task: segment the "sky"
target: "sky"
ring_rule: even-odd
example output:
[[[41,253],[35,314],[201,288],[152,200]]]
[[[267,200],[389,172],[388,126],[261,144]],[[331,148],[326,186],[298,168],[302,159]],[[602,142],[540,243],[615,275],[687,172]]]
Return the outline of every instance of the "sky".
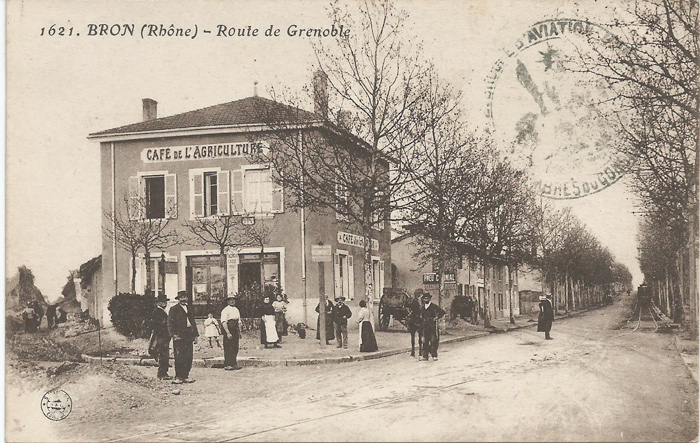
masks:
[[[87,140],[87,134],[143,120],[141,100],[148,97],[158,101],[158,116],[168,116],[253,95],[253,84],[257,80],[260,95],[269,96],[269,87],[298,91],[311,80],[315,60],[308,39],[284,35],[291,24],[301,27],[330,27],[325,1],[284,2],[262,1],[80,1],[8,0],[7,15],[6,273],[13,276],[18,266],[25,265],[33,270],[38,288],[52,300],[58,297],[70,270],[101,253],[100,163],[98,142]],[[605,21],[608,8],[599,2],[478,0],[442,2],[424,0],[400,2],[410,15],[408,29],[415,34],[443,77],[465,93],[462,105],[475,124],[484,125],[485,79],[503,51],[532,24],[545,19],[567,17]],[[603,191],[577,200],[555,201],[558,207],[568,206],[633,274],[636,284],[641,283],[636,246],[637,220],[633,214],[634,199],[623,180]],[[134,24],[137,35],[144,23],[198,29],[198,37],[89,36],[90,24]],[[272,25],[282,31],[279,37],[217,37],[217,26],[259,28],[261,33]],[[64,36],[48,35],[51,25],[65,28]]]

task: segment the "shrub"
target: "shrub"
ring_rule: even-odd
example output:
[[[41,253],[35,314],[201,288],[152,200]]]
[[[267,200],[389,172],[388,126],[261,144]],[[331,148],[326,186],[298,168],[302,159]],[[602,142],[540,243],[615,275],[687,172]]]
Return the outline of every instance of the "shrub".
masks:
[[[111,316],[112,323],[116,331],[129,338],[148,338],[150,334],[150,322],[151,316],[155,307],[156,299],[154,295],[142,295],[127,293],[120,293],[111,299],[108,306]]]

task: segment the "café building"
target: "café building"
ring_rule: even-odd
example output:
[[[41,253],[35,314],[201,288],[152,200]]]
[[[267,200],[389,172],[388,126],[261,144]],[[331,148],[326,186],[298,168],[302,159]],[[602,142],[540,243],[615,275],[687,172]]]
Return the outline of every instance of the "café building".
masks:
[[[331,299],[343,295],[354,312],[364,296],[363,253],[364,240],[359,229],[331,211],[315,213],[289,204],[288,192],[272,180],[270,165],[250,162],[255,149],[270,149],[264,140],[270,129],[256,117],[259,107],[282,107],[287,106],[256,95],[247,98],[163,118],[157,117],[157,102],[143,98],[144,121],[91,134],[88,138],[99,143],[101,155],[101,198],[103,214],[117,213],[132,200],[142,202],[143,209],[137,217],[145,222],[154,219],[168,219],[168,226],[184,236],[188,233],[186,224],[199,218],[246,214],[242,221],[249,224],[263,224],[269,228],[270,234],[263,245],[228,248],[224,262],[216,245],[194,246],[192,242],[150,250],[150,286],[155,296],[163,292],[172,298],[182,289],[189,294],[197,316],[205,316],[212,306],[222,305],[226,289],[230,295],[261,281],[264,275],[265,284],[281,287],[289,298],[287,317],[290,323],[304,322],[315,326],[321,272],[326,293]],[[105,299],[103,317],[108,323],[107,301],[119,292],[131,292],[132,255],[105,233],[102,240],[102,295]],[[374,230],[371,245],[374,312],[375,316],[382,289],[390,284],[391,246],[389,222]],[[301,116],[300,131],[327,131],[336,129],[319,117],[319,113],[295,110]],[[136,293],[143,294],[147,283],[145,254],[140,250],[135,263]],[[314,256],[318,245],[324,245],[329,256],[322,272]],[[113,220],[103,216],[103,232],[113,231]]]

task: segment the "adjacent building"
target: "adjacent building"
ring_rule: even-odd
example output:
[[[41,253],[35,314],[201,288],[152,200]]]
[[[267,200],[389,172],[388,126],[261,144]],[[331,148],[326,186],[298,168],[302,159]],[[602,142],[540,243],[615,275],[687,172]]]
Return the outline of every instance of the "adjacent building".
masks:
[[[484,267],[475,259],[465,255],[449,258],[447,267],[440,276],[437,272],[437,264],[433,262],[422,265],[416,257],[417,246],[415,234],[410,232],[392,239],[392,283],[394,287],[407,289],[411,294],[417,288],[433,294],[433,301],[437,302],[438,289],[441,281],[444,285],[440,303],[443,308],[449,309],[456,296],[475,296],[481,313],[484,308],[486,296],[489,298],[489,308],[492,318],[508,317],[510,313],[510,283],[508,279],[508,267],[499,263],[486,268],[486,280],[484,276]],[[512,272],[512,288],[514,296],[513,311],[515,315],[520,315],[518,272]]]

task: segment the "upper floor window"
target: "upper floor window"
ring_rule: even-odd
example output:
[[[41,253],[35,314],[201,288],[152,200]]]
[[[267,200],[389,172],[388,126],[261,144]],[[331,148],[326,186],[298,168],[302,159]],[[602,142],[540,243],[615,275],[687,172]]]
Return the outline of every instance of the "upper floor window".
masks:
[[[335,187],[336,197],[336,219],[342,221],[348,222],[349,218],[347,214],[348,208],[348,194],[347,187],[342,184],[338,183]]]
[[[177,193],[176,178],[175,174],[161,173],[156,174],[143,174],[136,176],[129,177],[129,206],[128,211],[130,219],[152,219],[177,218]]]
[[[234,214],[261,214],[280,213],[284,212],[283,203],[283,187],[277,183],[273,179],[274,170],[268,167],[252,165],[250,166],[244,166],[243,169],[232,171],[232,201]]]
[[[145,191],[146,218],[151,219],[165,218],[165,176],[155,176],[153,177],[144,177]]]
[[[215,169],[194,169],[190,170],[190,206],[191,218],[212,216],[217,215],[230,215],[229,171],[221,171],[219,167]]]

